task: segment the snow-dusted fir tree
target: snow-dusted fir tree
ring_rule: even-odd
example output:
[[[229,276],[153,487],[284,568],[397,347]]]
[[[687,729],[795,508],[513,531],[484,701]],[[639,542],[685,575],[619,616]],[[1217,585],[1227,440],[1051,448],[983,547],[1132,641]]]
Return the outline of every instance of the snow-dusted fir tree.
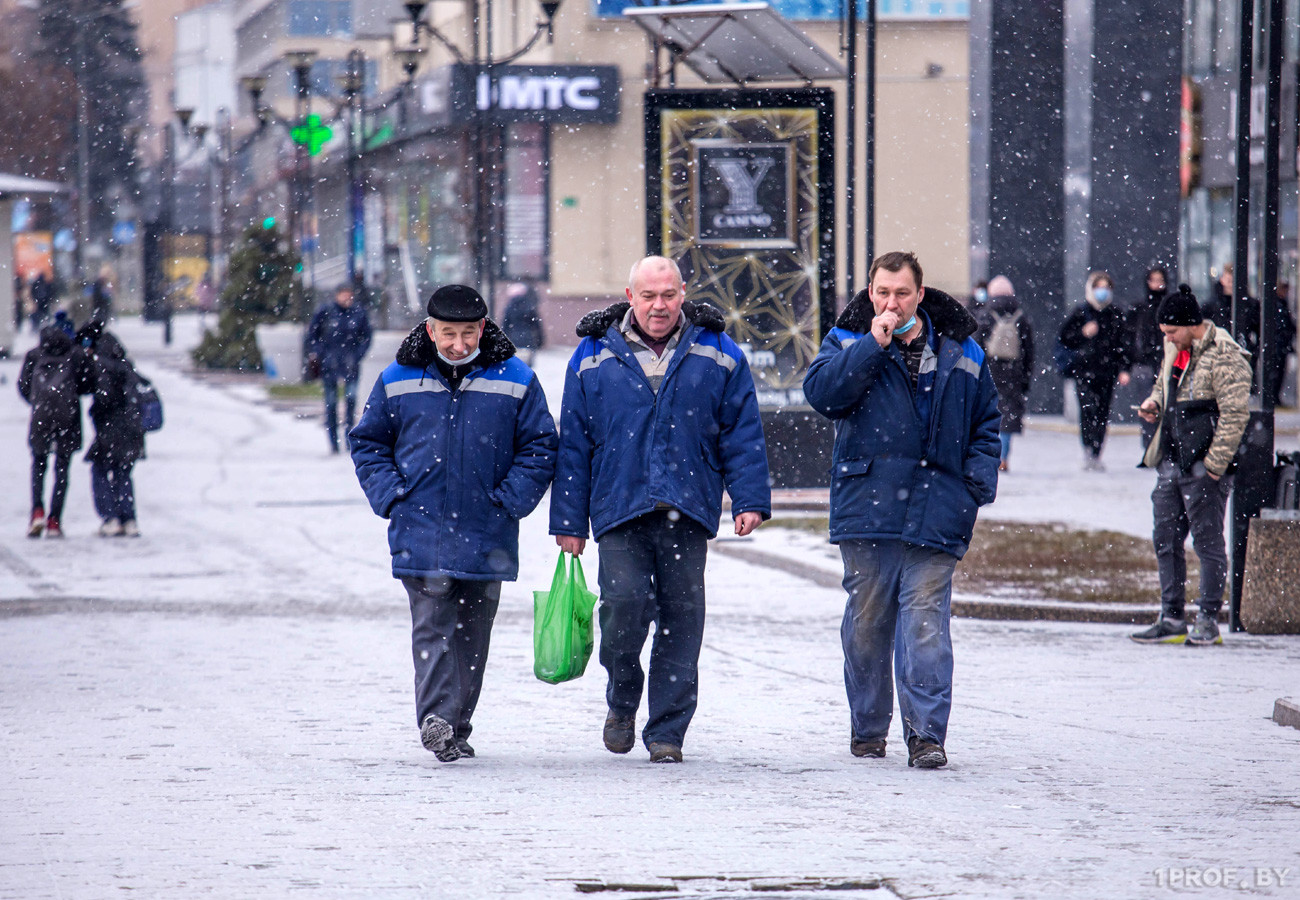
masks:
[[[230,259],[226,283],[219,298],[219,316],[216,330],[208,332],[193,353],[194,362],[202,367],[253,371],[261,371],[262,360],[255,336],[255,325],[284,318],[293,311],[299,261],[285,236],[274,227],[255,226],[246,230]]]

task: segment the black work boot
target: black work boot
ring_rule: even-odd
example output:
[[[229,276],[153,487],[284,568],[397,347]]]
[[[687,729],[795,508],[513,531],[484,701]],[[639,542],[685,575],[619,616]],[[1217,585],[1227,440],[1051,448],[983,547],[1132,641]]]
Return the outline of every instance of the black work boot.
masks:
[[[635,743],[635,714],[627,715],[621,715],[610,709],[605,722],[603,733],[604,744],[609,751],[614,753],[623,754],[629,753]]]
[[[680,746],[665,742],[651,742],[648,746],[651,763],[682,763],[682,754]]]

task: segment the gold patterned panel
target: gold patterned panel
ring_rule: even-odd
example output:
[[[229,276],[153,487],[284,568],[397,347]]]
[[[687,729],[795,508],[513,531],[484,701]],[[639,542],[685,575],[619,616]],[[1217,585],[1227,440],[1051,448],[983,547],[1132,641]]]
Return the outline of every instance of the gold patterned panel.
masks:
[[[738,343],[749,345],[751,366],[760,390],[797,388],[820,343],[819,223],[818,110],[806,108],[661,110],[661,130],[663,253],[680,262],[690,300],[709,302],[722,309],[728,320],[728,332]],[[701,245],[695,235],[697,192],[695,142],[721,139],[744,143],[788,142],[793,146],[795,195],[794,244],[792,248]]]

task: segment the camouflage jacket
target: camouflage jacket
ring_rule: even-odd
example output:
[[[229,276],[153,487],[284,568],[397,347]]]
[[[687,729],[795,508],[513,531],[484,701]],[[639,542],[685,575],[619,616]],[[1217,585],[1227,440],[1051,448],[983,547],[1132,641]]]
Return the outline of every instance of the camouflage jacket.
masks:
[[[1203,460],[1206,471],[1221,476],[1231,463],[1249,419],[1249,398],[1252,379],[1249,356],[1223,327],[1211,326],[1203,337],[1193,343],[1188,369],[1182,378],[1175,402],[1212,399],[1217,403],[1219,414],[1213,440]],[[1169,377],[1179,349],[1167,340],[1160,372],[1149,398],[1158,405],[1163,422]],[[1154,468],[1160,463],[1162,446],[1161,431],[1158,427],[1146,451],[1142,464]]]

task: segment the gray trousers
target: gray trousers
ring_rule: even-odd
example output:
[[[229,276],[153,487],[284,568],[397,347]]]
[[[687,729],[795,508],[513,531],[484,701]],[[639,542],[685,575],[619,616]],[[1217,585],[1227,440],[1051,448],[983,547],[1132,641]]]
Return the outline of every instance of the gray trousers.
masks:
[[[412,648],[415,673],[417,726],[430,714],[438,715],[453,727],[456,738],[466,739],[472,731],[470,720],[479,699],[488,652],[491,629],[498,606],[501,587],[500,581],[475,581],[440,576],[431,578],[401,578],[409,596],[412,618]]]
[[[1207,474],[1202,464],[1197,463],[1189,474],[1184,474],[1167,460],[1159,463],[1157,482],[1152,494],[1154,527],[1153,540],[1161,586],[1161,615],[1173,618],[1184,618],[1186,566],[1184,545],[1189,532],[1201,563],[1200,611],[1216,617],[1221,608],[1228,567],[1224,533],[1225,509],[1232,482],[1231,475],[1216,481]]]

